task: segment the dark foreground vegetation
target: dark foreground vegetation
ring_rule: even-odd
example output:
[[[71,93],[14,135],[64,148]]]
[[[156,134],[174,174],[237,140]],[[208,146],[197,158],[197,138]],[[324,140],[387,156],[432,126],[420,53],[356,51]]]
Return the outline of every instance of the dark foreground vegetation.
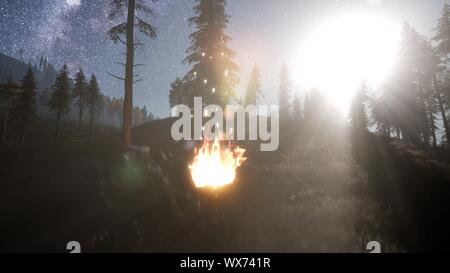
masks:
[[[346,129],[333,130],[334,134],[309,137],[301,134],[287,142],[293,146],[275,156],[258,152],[256,144],[242,143],[248,150],[248,160],[239,170],[237,183],[216,191],[194,189],[190,180],[187,164],[192,157],[193,143],[174,143],[170,137],[171,119],[152,122],[135,129],[135,144],[151,148],[135,148],[124,154],[121,149],[119,134],[112,129],[105,129],[90,141],[74,141],[67,134],[64,143],[3,147],[0,153],[1,170],[0,213],[3,222],[0,228],[0,251],[65,251],[66,242],[76,240],[81,243],[83,251],[210,251],[303,252],[307,251],[364,252],[367,241],[377,240],[381,242],[384,251],[420,251],[443,250],[449,241],[448,228],[449,169],[446,159],[437,160],[438,156],[429,154],[401,141],[384,140],[371,135],[368,141],[372,141],[368,167],[360,167],[353,159]]]

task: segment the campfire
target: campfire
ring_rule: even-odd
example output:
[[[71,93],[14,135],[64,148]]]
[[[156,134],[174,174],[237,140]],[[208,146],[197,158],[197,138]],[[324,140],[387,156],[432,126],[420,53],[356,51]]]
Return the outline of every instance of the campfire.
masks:
[[[201,148],[194,150],[194,159],[191,165],[189,166],[194,183],[197,188],[203,188],[210,187],[215,189],[234,182],[236,178],[236,169],[247,159],[243,156],[246,150],[239,147],[232,148],[230,145],[226,148],[222,147],[218,139],[215,139],[212,145],[206,140],[204,142]]]

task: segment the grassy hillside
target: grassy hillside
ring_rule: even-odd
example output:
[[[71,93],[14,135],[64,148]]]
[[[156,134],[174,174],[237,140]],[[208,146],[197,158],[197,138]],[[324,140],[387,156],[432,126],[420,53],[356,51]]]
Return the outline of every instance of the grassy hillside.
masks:
[[[175,143],[170,136],[171,120],[163,120],[150,123],[135,129],[135,144],[151,149],[139,149],[123,154],[120,148],[118,135],[102,135],[90,141],[65,141],[60,144],[45,144],[2,148],[0,155],[1,168],[0,214],[2,218],[0,229],[0,250],[16,251],[31,250],[65,251],[65,244],[72,240],[79,240],[84,251],[208,251],[304,252],[309,251],[364,252],[367,241],[377,240],[381,242],[384,251],[402,251],[415,250],[415,245],[401,237],[404,221],[397,216],[402,212],[388,197],[382,198],[375,193],[388,192],[378,184],[385,178],[373,176],[373,169],[360,167],[351,157],[351,148],[346,131],[342,129],[331,136],[311,137],[298,136],[290,140],[288,152],[269,154],[259,152],[257,143],[239,143],[247,149],[248,160],[239,169],[237,182],[218,191],[194,189],[187,166],[192,157],[194,143]],[[387,170],[376,170],[381,176]],[[436,177],[447,179],[440,172]],[[428,182],[424,176],[422,182]]]
[[[372,136],[367,141],[367,159],[364,167],[368,170],[369,178],[369,183],[374,190],[373,195],[378,199],[392,208],[397,229],[396,236],[398,241],[412,251],[444,251],[450,240],[448,232],[450,228],[450,222],[447,216],[450,215],[450,205],[448,201],[450,197],[450,162],[448,158],[449,150],[424,149],[399,140],[391,140]]]

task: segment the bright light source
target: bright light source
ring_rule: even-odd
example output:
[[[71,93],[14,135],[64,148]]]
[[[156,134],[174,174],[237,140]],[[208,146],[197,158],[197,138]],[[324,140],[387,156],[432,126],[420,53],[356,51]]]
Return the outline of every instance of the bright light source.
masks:
[[[307,38],[300,50],[295,71],[300,81],[310,88],[316,86],[328,94],[330,99],[341,109],[346,109],[351,99],[352,95],[364,78],[370,85],[375,86],[379,85],[388,72],[393,63],[400,36],[400,28],[383,18],[370,15],[348,15],[330,20],[312,31],[311,35]]]

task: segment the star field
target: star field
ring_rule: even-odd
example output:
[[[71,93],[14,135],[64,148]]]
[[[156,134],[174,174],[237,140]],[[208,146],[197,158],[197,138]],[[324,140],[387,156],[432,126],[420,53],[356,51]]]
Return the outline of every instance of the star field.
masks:
[[[48,57],[49,61],[59,67],[66,63],[73,75],[80,66],[88,73],[96,73],[103,92],[114,97],[122,97],[123,83],[111,77],[108,73],[123,76],[123,67],[115,62],[124,63],[124,46],[120,44],[114,44],[108,39],[106,32],[117,22],[112,22],[107,18],[109,1],[44,0],[38,1],[29,0],[19,1],[8,1],[2,0],[0,7],[0,24],[5,27],[0,30],[0,36],[4,38],[0,44],[0,52],[28,62],[37,63],[41,56]],[[184,15],[184,11],[191,12],[191,3],[171,0],[166,0],[154,5],[156,16],[147,20],[155,25],[158,31],[158,39],[154,41],[143,38],[139,39],[147,45],[136,51],[136,63],[142,63],[146,65],[135,70],[143,81],[135,85],[135,104],[144,105],[159,115],[167,115],[168,109],[167,94],[170,83],[184,66],[180,64],[187,44],[185,37],[188,32],[185,20],[189,14]],[[172,44],[170,53],[167,49],[167,44]]]
[[[103,93],[113,97],[121,97],[123,93],[123,83],[107,74],[123,75],[123,67],[113,62],[124,62],[124,47],[109,40],[106,33],[117,22],[111,22],[107,17],[110,0],[0,0],[0,52],[28,62],[36,63],[42,55],[58,68],[65,62],[73,75],[80,66],[88,73],[96,73]],[[360,1],[350,0],[228,0],[227,12],[232,17],[227,31],[233,39],[230,46],[238,53],[236,61],[240,68],[240,83],[238,93],[244,90],[253,62],[258,62],[262,71],[263,91],[267,100],[273,101],[276,96],[279,67],[284,60],[290,65],[304,35],[314,28],[315,23],[353,7],[370,10],[394,18],[400,24],[404,21],[408,21],[425,35],[430,35],[445,1],[395,0]],[[182,76],[189,68],[180,63],[185,57],[185,50],[189,46],[188,35],[192,30],[187,23],[187,18],[192,17],[194,0],[161,0],[156,4],[152,4],[157,14],[146,20],[156,26],[158,35],[157,40],[141,39],[146,45],[136,51],[136,63],[147,64],[136,69],[142,81],[135,85],[134,103],[141,106],[146,105],[149,110],[159,116],[168,116],[170,112],[168,101],[169,84],[177,77]],[[292,72],[294,83],[302,77]]]

